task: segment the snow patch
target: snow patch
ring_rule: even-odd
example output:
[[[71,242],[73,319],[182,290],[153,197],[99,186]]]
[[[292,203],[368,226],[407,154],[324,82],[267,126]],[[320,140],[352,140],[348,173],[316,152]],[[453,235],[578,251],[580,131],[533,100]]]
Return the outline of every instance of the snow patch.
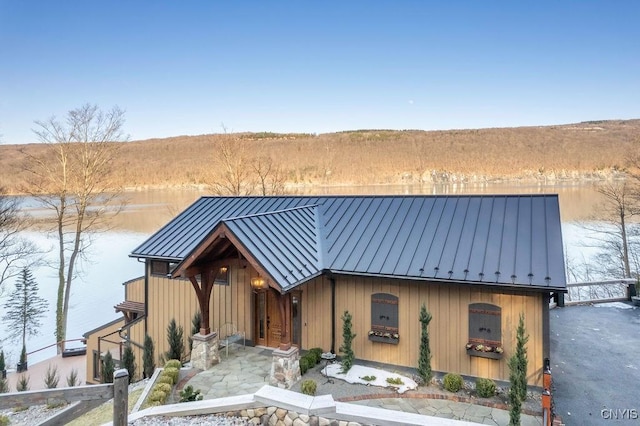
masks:
[[[354,384],[362,384],[383,387],[394,387],[400,395],[408,390],[416,389],[417,385],[415,381],[403,375],[389,372],[379,369],[357,365],[353,365],[346,374],[341,373],[342,367],[340,363],[334,363],[327,366],[322,371],[326,376],[342,380]],[[400,378],[404,385],[392,385],[387,382],[387,378]],[[376,380],[368,381],[360,378],[367,376],[375,376]]]

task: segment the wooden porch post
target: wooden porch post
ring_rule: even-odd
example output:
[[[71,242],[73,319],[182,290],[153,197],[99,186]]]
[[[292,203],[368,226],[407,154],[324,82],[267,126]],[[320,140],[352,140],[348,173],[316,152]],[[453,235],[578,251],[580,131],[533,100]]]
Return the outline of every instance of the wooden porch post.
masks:
[[[195,276],[189,276],[189,279],[193,286],[196,293],[201,313],[200,334],[204,336],[211,333],[210,320],[209,303],[214,281],[215,281],[215,270],[209,269],[204,269],[201,274],[201,283],[198,283]]]
[[[281,322],[282,328],[279,349],[285,351],[290,349],[291,345],[289,329],[290,323],[290,293],[284,294],[278,294],[279,308]]]

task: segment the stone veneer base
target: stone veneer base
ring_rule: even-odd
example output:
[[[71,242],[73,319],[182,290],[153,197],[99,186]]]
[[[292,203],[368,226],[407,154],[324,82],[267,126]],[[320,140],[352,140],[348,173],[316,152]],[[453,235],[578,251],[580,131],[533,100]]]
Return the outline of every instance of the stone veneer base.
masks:
[[[193,345],[191,353],[191,361],[192,367],[202,370],[207,370],[219,362],[218,347],[218,336],[216,332],[213,332],[204,336],[198,333],[192,336],[193,341]]]

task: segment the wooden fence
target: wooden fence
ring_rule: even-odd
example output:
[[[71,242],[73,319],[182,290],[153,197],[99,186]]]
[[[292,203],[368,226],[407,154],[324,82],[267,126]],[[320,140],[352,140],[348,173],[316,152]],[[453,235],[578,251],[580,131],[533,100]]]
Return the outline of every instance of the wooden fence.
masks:
[[[128,408],[128,388],[129,376],[126,369],[119,369],[114,372],[114,382],[110,384],[94,385],[30,391],[0,394],[0,410],[21,407],[27,407],[35,405],[40,405],[81,402],[69,407],[39,425],[60,424],[65,424],[88,410],[113,398],[113,425],[118,426],[127,426]]]

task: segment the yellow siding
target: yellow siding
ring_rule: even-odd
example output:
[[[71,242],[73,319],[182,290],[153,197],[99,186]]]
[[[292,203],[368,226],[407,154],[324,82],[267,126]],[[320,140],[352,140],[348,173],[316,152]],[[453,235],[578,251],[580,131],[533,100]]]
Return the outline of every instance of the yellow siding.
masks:
[[[435,371],[450,372],[499,380],[508,380],[509,373],[507,361],[515,349],[515,331],[520,313],[524,313],[526,330],[530,336],[528,345],[529,371],[529,385],[541,385],[543,361],[542,346],[543,342],[542,323],[542,295],[537,293],[518,293],[513,291],[498,293],[489,289],[449,284],[419,283],[397,280],[360,277],[338,277],[336,281],[336,350],[342,342],[342,313],[348,309],[353,316],[353,330],[357,335],[354,344],[355,358],[399,365],[417,367],[419,350],[420,326],[418,319],[420,308],[423,302],[433,317],[429,326],[432,366]],[[465,346],[468,341],[468,305],[475,302],[491,303],[502,307],[502,339],[505,352],[501,360],[472,357],[466,354]],[[331,347],[330,290],[329,280],[318,279],[303,286],[303,348],[319,346],[326,350]],[[371,294],[379,292],[393,294],[399,298],[399,325],[400,343],[396,345],[368,341],[371,318]]]
[[[149,275],[149,281],[147,311],[148,309],[147,331],[154,341],[156,357],[168,350],[166,335],[166,328],[171,318],[175,318],[177,324],[182,326],[184,330],[185,347],[188,351],[188,337],[191,333],[191,323],[194,313],[199,310],[199,307],[194,289],[190,281],[179,279],[171,279],[161,276]],[[252,319],[250,278],[252,269],[248,267],[244,268],[239,266],[236,261],[230,262],[229,285],[214,285],[210,303],[211,326],[212,330],[218,330],[223,323],[233,322],[239,330],[245,331],[248,339],[252,336],[251,318]]]
[[[94,330],[91,334],[87,334],[87,341],[86,346],[87,350],[86,354],[86,380],[87,384],[93,384],[100,383],[100,381],[94,379],[94,369],[93,365],[94,359],[94,351],[98,352],[98,339],[103,336],[111,335],[106,339],[113,341],[119,341],[118,333],[111,334],[116,331],[124,325],[124,317],[120,320],[106,325],[101,328]],[[103,341],[100,345],[100,352],[104,353],[108,350],[117,351],[117,345]]]
[[[140,302],[144,303],[145,299],[144,290],[144,277],[141,277],[130,281],[125,284],[125,300],[130,301]]]

